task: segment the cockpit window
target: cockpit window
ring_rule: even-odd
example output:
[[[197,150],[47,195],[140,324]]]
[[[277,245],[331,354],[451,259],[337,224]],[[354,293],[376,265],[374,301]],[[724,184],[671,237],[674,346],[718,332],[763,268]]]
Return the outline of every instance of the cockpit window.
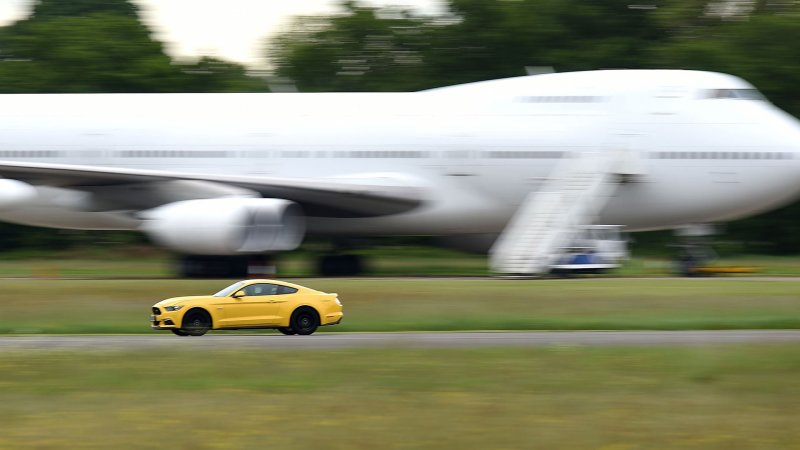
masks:
[[[705,99],[729,99],[752,100],[765,100],[762,94],[756,89],[711,89],[701,91],[700,98]]]

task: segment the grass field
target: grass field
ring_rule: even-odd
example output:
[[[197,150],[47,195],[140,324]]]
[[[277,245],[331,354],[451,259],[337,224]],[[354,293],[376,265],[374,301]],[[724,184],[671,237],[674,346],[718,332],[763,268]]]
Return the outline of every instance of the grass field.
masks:
[[[0,351],[0,448],[155,448],[244,449],[253,448],[410,449],[784,449],[799,448],[800,354],[796,345],[738,345],[640,348],[556,346],[542,348],[436,349],[353,349],[329,351],[207,350],[180,348],[181,339],[175,338],[176,348],[165,351]],[[604,329],[679,329],[800,328],[800,280],[768,281],[753,279],[642,279],[512,280],[472,279],[304,279],[295,281],[319,290],[339,293],[345,308],[345,322],[325,331]],[[147,323],[150,305],[165,297],[211,293],[228,284],[230,280],[170,280],[165,258],[145,258],[126,260],[17,261],[0,263],[0,276],[23,278],[0,280],[0,333],[153,333]],[[447,266],[447,257],[419,266],[420,258],[390,261],[383,271],[447,273],[483,264],[483,260],[460,260],[463,266]],[[626,268],[633,276],[662,274],[660,263],[638,261]],[[771,275],[791,275],[799,268],[793,261],[770,259]],[[303,259],[284,266],[306,275]],[[101,277],[97,280],[60,279],[56,277]]]
[[[342,324],[325,330],[334,331],[506,330],[599,329],[753,329],[800,328],[800,282],[738,279],[647,279],[519,280],[459,279],[301,279],[300,283],[319,290],[338,293],[344,304],[345,318]],[[0,333],[151,333],[147,320],[152,304],[163,298],[182,295],[201,295],[215,292],[230,282],[223,280],[22,280],[0,280],[2,311],[0,315]]]
[[[146,279],[174,277],[173,258],[161,251],[150,249],[131,251],[115,251],[74,253],[5,255],[0,262],[0,278],[12,277],[45,279],[56,278]],[[404,248],[384,248],[363,252],[367,262],[368,276],[489,276],[485,256],[461,253],[447,250],[418,247]],[[767,276],[800,277],[800,257],[756,256],[723,257],[712,265],[747,268],[753,271],[739,276]],[[621,268],[612,272],[609,276],[640,277],[660,277],[671,275],[672,264],[668,258],[640,257],[626,262]],[[312,277],[316,272],[313,254],[300,252],[281,255],[276,261],[279,277]]]
[[[164,352],[0,352],[0,448],[159,448],[241,449],[248,448],[392,449],[411,448],[462,449],[790,449],[799,447],[800,383],[800,354],[795,346],[754,345],[750,346],[627,348],[557,347],[530,349],[432,350],[393,349],[289,352],[176,350]]]

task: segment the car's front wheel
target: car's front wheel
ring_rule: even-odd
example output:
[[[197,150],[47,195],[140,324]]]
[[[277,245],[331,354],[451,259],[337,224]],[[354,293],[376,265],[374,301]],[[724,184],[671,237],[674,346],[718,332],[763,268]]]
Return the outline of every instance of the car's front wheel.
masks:
[[[319,317],[316,312],[316,311],[308,307],[304,307],[296,310],[293,314],[291,320],[291,327],[297,335],[309,335],[315,332],[319,325]]]
[[[180,336],[189,336],[189,335],[185,330],[179,329],[171,329],[171,330],[175,335]]]
[[[183,319],[182,329],[190,336],[201,336],[207,333],[211,328],[211,319],[207,312],[199,309],[188,311]]]
[[[281,333],[285,335],[293,335],[297,334],[292,328],[288,327],[281,327],[277,330]]]

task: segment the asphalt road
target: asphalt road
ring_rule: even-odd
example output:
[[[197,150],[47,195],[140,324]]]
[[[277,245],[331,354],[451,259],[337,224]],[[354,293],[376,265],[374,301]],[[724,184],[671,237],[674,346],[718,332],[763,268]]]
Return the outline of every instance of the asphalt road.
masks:
[[[576,346],[638,346],[767,343],[800,343],[800,330],[763,331],[759,330],[738,330],[734,331],[623,331],[537,332],[452,332],[430,333],[320,333],[310,336],[285,336],[278,334],[211,334],[201,337],[181,337],[155,332],[151,335],[58,335],[0,336],[0,351],[41,350],[134,350],[173,349],[260,349],[265,350],[371,348],[392,347],[415,348],[474,348],[497,347]]]

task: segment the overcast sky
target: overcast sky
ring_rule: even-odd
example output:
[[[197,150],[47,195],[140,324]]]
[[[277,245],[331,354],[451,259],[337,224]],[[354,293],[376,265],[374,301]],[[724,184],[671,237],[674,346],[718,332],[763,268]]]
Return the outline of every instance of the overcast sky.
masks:
[[[292,16],[334,12],[340,0],[133,0],[145,13],[145,19],[159,40],[166,43],[168,52],[175,58],[191,58],[203,55],[217,56],[227,60],[255,66],[262,65],[261,45],[265,37],[280,31]],[[4,25],[24,17],[29,11],[30,0],[0,0],[0,25]],[[441,0],[368,0],[360,3],[376,5],[400,5],[414,8],[425,14],[441,12]]]

